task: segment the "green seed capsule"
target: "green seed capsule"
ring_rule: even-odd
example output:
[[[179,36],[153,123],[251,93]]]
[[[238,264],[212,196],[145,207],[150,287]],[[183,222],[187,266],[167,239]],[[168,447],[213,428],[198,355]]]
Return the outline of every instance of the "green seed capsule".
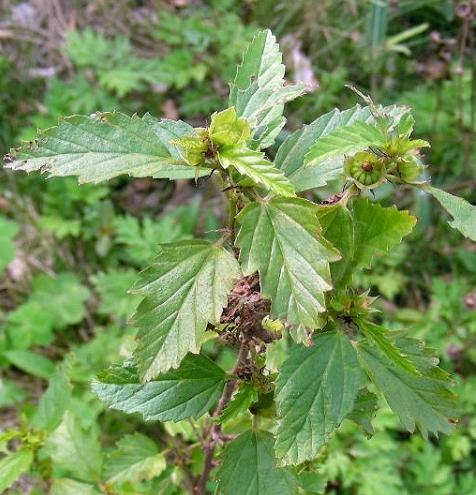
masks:
[[[405,158],[398,161],[397,166],[397,170],[398,174],[402,181],[406,182],[410,182],[416,179],[422,172],[423,168],[416,158],[412,156],[409,156]]]
[[[272,320],[269,316],[269,315],[264,317],[261,323],[263,328],[271,332],[279,332],[285,329],[283,322],[280,320]]]
[[[353,180],[359,188],[374,188],[381,184],[385,179],[385,167],[381,158],[377,157],[375,154],[367,152],[357,152],[354,156],[346,158],[344,165],[344,172],[347,178]]]

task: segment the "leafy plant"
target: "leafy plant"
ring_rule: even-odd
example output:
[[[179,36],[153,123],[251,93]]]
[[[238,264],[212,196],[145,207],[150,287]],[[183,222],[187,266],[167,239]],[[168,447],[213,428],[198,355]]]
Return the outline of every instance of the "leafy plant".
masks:
[[[371,193],[386,183],[427,192],[436,198],[453,218],[450,225],[474,241],[476,237],[476,208],[462,199],[430,186],[424,178],[420,149],[430,145],[425,141],[411,138],[414,122],[408,107],[380,107],[363,95],[366,106],[332,111],[291,134],[280,146],[273,162],[266,153],[285,123],[284,104],[304,93],[302,85],[286,85],[279,47],[270,31],[262,31],[251,42],[231,84],[228,109],[213,114],[208,128],[194,128],[184,122],[112,113],[68,117],[5,157],[7,168],[46,172],[53,176],[77,176],[81,182],[99,182],[121,175],[174,179],[215,180],[228,200],[228,222],[217,241],[190,239],[187,232],[171,232],[169,242],[158,245],[155,256],[130,289],[142,299],[132,320],[137,332],[132,356],[98,374],[91,388],[111,409],[140,414],[145,421],[160,421],[174,451],[165,456],[153,439],[140,434],[124,436],[105,458],[95,426],[82,424],[70,392],[68,361],[55,369],[44,365],[50,384],[41,401],[33,428],[6,433],[7,454],[0,462],[4,489],[33,464],[42,477],[53,478],[59,492],[109,493],[111,485],[119,493],[142,492],[179,493],[177,487],[194,494],[216,493],[291,494],[322,489],[321,478],[314,473],[314,462],[347,417],[370,435],[378,391],[408,431],[420,430],[424,437],[450,432],[457,413],[449,376],[437,366],[433,351],[402,331],[388,330],[376,313],[373,296],[352,289],[354,275],[394,248],[412,231],[417,219],[408,212],[371,202]],[[78,321],[86,294],[77,284],[69,317],[48,298],[40,300],[65,323]],[[134,243],[139,225],[127,226],[123,220],[121,239],[138,262],[150,246]],[[345,189],[318,204],[296,194],[337,182]],[[111,272],[93,281],[100,292],[129,278],[130,273]],[[215,356],[208,343],[237,348],[234,367]],[[6,354],[18,367],[24,363],[26,350]],[[175,435],[179,430],[197,441],[183,447]],[[98,312],[110,313],[113,302],[105,298]],[[119,319],[135,305],[118,305]],[[389,485],[399,488],[394,472],[388,473]],[[60,300],[75,286],[69,279]],[[51,281],[40,283],[41,292],[49,292]],[[53,471],[44,468],[45,457],[53,462]],[[371,479],[360,482],[370,494]],[[8,442],[18,439],[16,451]],[[142,229],[154,230],[145,221]]]

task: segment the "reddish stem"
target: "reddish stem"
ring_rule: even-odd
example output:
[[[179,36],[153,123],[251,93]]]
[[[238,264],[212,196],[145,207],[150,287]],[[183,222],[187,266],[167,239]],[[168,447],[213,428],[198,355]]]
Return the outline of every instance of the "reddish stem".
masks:
[[[213,458],[217,443],[223,439],[221,435],[221,425],[215,422],[209,429],[206,437],[207,439],[204,445],[205,455],[203,470],[193,490],[193,495],[206,495],[206,487],[213,465]],[[233,393],[237,385],[237,379],[232,379],[226,383],[224,390],[219,400],[216,408],[213,414],[214,418],[219,417],[232,398]],[[234,374],[245,365],[248,358],[248,339],[242,338],[241,344],[236,363],[232,373]]]

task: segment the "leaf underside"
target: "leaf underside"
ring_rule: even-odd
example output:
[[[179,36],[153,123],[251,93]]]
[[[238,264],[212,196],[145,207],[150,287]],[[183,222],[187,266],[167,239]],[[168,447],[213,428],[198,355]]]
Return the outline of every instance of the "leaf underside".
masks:
[[[130,117],[118,112],[85,116],[76,115],[62,119],[57,126],[41,132],[36,140],[12,151],[6,166],[16,170],[48,172],[50,176],[78,176],[79,182],[101,182],[125,173],[136,178],[148,176],[173,179],[180,178],[193,178],[197,171],[185,163],[177,147],[171,144],[171,140],[194,132],[192,127],[181,121],[163,120],[159,121],[147,114],[141,118],[136,115]],[[198,171],[199,176],[207,171]]]
[[[309,125],[297,130],[287,137],[278,150],[275,160],[276,167],[281,169],[293,184],[297,192],[303,191],[314,188],[323,187],[330,181],[334,180],[342,175],[344,156],[342,152],[311,165],[305,162],[306,155],[316,141],[335,131],[358,122],[370,124],[376,122],[369,108],[357,105],[349,109],[342,111],[335,109],[328,113],[321,116]],[[409,109],[401,106],[388,106],[380,110],[397,122]]]
[[[285,67],[282,63],[282,56],[275,38],[269,30],[259,32],[250,44],[243,57],[242,63],[238,66],[235,78],[230,87],[229,105],[235,107],[238,115],[247,119],[253,128],[254,147],[259,148],[270,147],[287,120],[283,117],[284,103],[301,95],[304,91],[304,85],[284,86]]]
[[[449,223],[450,226],[457,230],[466,237],[476,242],[476,207],[472,205],[462,198],[455,196],[444,191],[433,187],[428,187],[428,192],[437,199],[440,204],[444,207],[453,218]]]
[[[436,435],[440,432],[451,433],[452,426],[447,417],[453,417],[456,413],[454,403],[455,397],[448,387],[448,379],[445,373],[435,366],[433,356],[426,355],[420,348],[415,349],[416,357],[412,356],[412,351],[404,348],[405,353],[411,357],[414,364],[420,372],[422,376],[416,376],[403,369],[393,362],[378,349],[363,342],[358,347],[358,356],[369,377],[383,394],[392,410],[397,414],[404,428],[413,432],[416,426],[426,439],[431,432]]]

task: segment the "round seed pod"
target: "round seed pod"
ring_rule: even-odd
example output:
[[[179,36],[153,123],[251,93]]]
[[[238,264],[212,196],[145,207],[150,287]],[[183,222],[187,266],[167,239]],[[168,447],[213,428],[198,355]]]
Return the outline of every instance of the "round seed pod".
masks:
[[[188,164],[195,166],[202,166],[205,162],[205,154],[208,148],[208,134],[206,129],[202,128],[195,128],[195,134],[172,140],[171,143],[176,145],[181,149]]]
[[[372,153],[364,151],[365,152],[359,152],[352,156],[347,158],[344,163],[344,172],[347,178],[353,181],[360,189],[367,188],[372,189],[384,182],[386,173],[385,166],[381,158]]]
[[[263,318],[263,319],[261,323],[263,328],[268,331],[273,332],[279,332],[285,329],[283,322],[280,320],[272,320],[268,315]]]
[[[423,169],[422,165],[419,163],[418,159],[413,156],[408,156],[404,158],[397,161],[397,171],[399,176],[403,182],[410,182],[414,180],[419,176]]]

